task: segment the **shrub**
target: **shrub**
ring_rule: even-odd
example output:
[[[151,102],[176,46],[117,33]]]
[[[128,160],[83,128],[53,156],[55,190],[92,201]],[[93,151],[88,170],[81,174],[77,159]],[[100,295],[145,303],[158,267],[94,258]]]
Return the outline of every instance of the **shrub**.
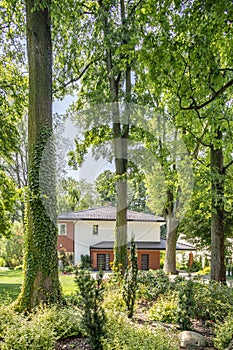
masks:
[[[225,323],[218,323],[215,328],[215,334],[214,345],[217,349],[222,350],[224,350],[229,344],[233,337],[233,316],[229,316],[224,322]]]
[[[150,309],[149,313],[150,315],[150,319],[153,321],[157,321],[167,323],[176,323],[177,319],[178,299],[177,293],[175,292],[170,292],[169,294],[165,295],[160,295],[157,300],[154,304]]]
[[[57,339],[62,339],[82,334],[83,332],[81,325],[81,312],[77,308],[69,307],[62,308],[54,307],[50,308],[52,309],[48,309],[41,313],[38,317],[44,322],[44,318],[49,324],[51,324],[55,333]]]
[[[177,322],[180,326],[182,330],[187,330],[191,329],[191,324],[192,326],[191,319],[194,314],[194,307],[195,301],[194,303],[193,286],[193,281],[191,280],[184,280],[180,282],[178,289],[178,299],[177,318]]]
[[[46,309],[38,309],[34,313],[27,317],[16,313],[9,307],[3,305],[0,309],[0,336],[3,340],[1,347],[2,350],[8,350],[13,349],[17,350],[26,349],[38,350],[36,349],[47,350],[54,349],[54,347],[56,340],[79,335],[85,333],[81,328],[81,314],[80,310],[69,307],[63,308],[54,307]]]
[[[123,298],[126,304],[128,312],[128,317],[130,318],[133,316],[136,297],[136,294],[138,285],[138,281],[137,277],[138,273],[137,256],[136,251],[136,246],[134,240],[132,240],[130,246],[130,257],[129,266],[128,266],[124,276],[123,289]]]
[[[228,315],[233,313],[233,289],[214,281],[211,281],[207,284],[203,284],[199,282],[194,283],[194,316],[199,319],[206,320],[210,320],[215,322],[218,321],[223,321]]]
[[[1,257],[0,258],[0,267],[5,267],[6,265],[6,264],[5,260]]]
[[[102,341],[103,347],[104,350],[155,350],[173,350],[178,348],[172,343],[169,337],[165,334],[163,330],[157,329],[156,331],[152,331],[148,328],[144,326],[137,327],[137,325],[130,323],[128,319],[124,315],[117,313],[109,313],[107,317],[107,322],[106,333],[105,337]]]
[[[14,267],[22,264],[23,262],[23,253],[22,230],[23,230],[18,223],[17,223],[13,225],[12,232],[13,233],[12,237],[8,239],[3,237],[1,240],[0,245],[0,254],[2,261],[3,266],[8,266],[6,267],[14,268]]]
[[[116,289],[118,290],[109,290],[105,293],[104,297],[103,306],[106,311],[109,310],[121,312],[125,312],[126,310],[126,305],[125,303],[120,289]]]
[[[192,265],[190,269],[191,272],[196,272],[202,270],[202,262],[197,260],[195,260]]]
[[[77,294],[73,293],[72,294],[65,296],[65,298],[67,305],[72,306],[76,306],[81,307],[82,305],[82,297],[76,293]]]
[[[165,255],[166,255],[165,251],[160,251],[160,269],[163,269],[165,260]]]
[[[12,326],[16,326],[21,323],[21,317],[13,311],[10,307],[5,305],[1,305],[0,310],[0,338],[3,338],[5,332],[7,328]]]
[[[141,298],[143,298],[149,301],[156,299],[160,294],[164,294],[170,289],[171,285],[169,278],[162,270],[158,270],[154,271],[150,270],[151,271],[139,271],[138,276],[138,282],[140,287],[139,296]]]
[[[68,265],[64,267],[63,272],[66,273],[75,273],[76,270],[74,265]]]
[[[210,266],[205,266],[203,269],[198,271],[197,274],[200,275],[206,275],[210,274]]]
[[[105,313],[103,308],[101,304],[103,300],[104,285],[103,284],[102,273],[96,276],[96,280],[92,277],[89,271],[81,270],[77,271],[76,281],[83,304],[83,311],[82,324],[88,336],[90,344],[94,350],[102,350],[102,345],[101,340],[104,335],[105,329]]]
[[[52,324],[47,321],[34,316],[31,320],[25,319],[21,320],[21,322],[16,325],[12,325],[8,326],[6,331],[4,334],[4,341],[1,346],[1,350],[26,350],[53,350],[55,346],[56,339]]]
[[[79,267],[81,268],[79,269],[88,269],[86,270],[90,269],[91,265],[91,259],[89,255],[85,255],[81,254],[81,262]]]
[[[3,292],[1,292],[0,297],[0,308],[7,305],[10,305],[12,302],[13,301],[11,297],[7,291],[3,290]]]

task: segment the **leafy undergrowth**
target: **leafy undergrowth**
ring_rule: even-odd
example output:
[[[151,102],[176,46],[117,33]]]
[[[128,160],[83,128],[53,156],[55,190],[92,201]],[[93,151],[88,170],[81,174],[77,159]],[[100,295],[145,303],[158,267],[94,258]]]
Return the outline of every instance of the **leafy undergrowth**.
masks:
[[[137,295],[133,317],[130,320],[127,316],[127,310],[122,291],[122,281],[111,278],[103,281],[103,297],[98,301],[105,312],[104,323],[104,331],[101,342],[101,350],[154,350],[179,349],[178,337],[182,330],[189,329],[196,331],[206,337],[207,343],[206,349],[216,349],[223,350],[232,342],[233,334],[233,289],[216,283],[204,284],[199,280],[188,280],[178,277],[172,281],[161,272],[154,272],[150,271],[139,274]],[[5,350],[19,350],[23,349],[60,350],[93,350],[88,341],[88,328],[83,325],[84,306],[83,301],[87,294],[85,292],[81,299],[78,291],[67,299],[68,306],[64,308],[55,307],[44,309],[39,309],[27,317],[16,313],[9,307],[9,300],[3,300],[0,309],[0,349]],[[98,282],[95,288],[99,289]]]

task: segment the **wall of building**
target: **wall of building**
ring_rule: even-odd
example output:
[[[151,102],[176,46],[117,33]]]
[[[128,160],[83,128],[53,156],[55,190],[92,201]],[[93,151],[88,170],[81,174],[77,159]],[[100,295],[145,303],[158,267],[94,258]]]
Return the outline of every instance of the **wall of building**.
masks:
[[[142,254],[148,254],[149,256],[149,269],[154,269],[152,270],[160,269],[160,251],[144,250],[138,250],[137,254],[138,256],[138,269],[140,270],[142,269],[141,262],[141,258]],[[97,249],[91,249],[91,261],[93,269],[97,270],[97,254],[110,254],[110,263],[112,263],[114,259],[114,257],[113,250]]]
[[[91,250],[91,264],[93,269],[96,270],[97,270],[97,254],[110,254],[110,264],[111,266],[114,260],[114,257],[113,250],[93,250],[95,249]]]
[[[148,241],[159,242],[160,240],[160,223],[152,222],[128,222],[128,233],[129,241],[133,235],[135,240],[136,241]]]
[[[80,263],[81,259],[81,255],[90,255],[90,246],[99,243],[103,241],[114,241],[115,221],[92,221],[77,221],[75,224],[75,241],[74,245],[75,253],[75,264]],[[160,223],[148,222],[128,222],[128,236],[129,242],[133,234],[135,241],[160,241]],[[98,234],[93,234],[93,225],[98,225]]]
[[[138,250],[137,254],[138,256],[138,269],[141,270],[141,258],[142,254],[148,254],[149,256],[149,269],[156,270],[156,269],[160,269],[160,251],[144,250]]]
[[[58,251],[60,251],[61,248],[65,248],[67,252],[74,252],[74,223],[70,221],[68,222],[63,221],[59,221],[59,224],[66,224],[66,235],[58,235],[58,239],[57,246]]]
[[[75,264],[80,263],[81,259],[81,255],[90,255],[90,246],[98,243],[102,241],[114,241],[114,232],[115,222],[111,221],[107,222],[89,221],[77,221],[75,225]],[[98,225],[98,234],[93,234],[93,225]]]

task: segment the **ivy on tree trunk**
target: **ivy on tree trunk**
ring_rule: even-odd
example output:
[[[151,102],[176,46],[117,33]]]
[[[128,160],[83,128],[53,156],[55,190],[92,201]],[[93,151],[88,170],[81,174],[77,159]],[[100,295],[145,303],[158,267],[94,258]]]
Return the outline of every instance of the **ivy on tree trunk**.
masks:
[[[49,9],[50,5],[49,1],[39,7],[35,0],[27,0],[26,5],[27,27],[27,37],[29,72],[29,110],[28,125],[29,169],[27,211],[26,250],[24,264],[24,278],[22,290],[15,304],[16,309],[31,311],[36,305],[55,303],[62,300],[58,271],[57,243],[56,207],[55,184],[55,163],[51,139],[52,133],[52,54],[51,29]]]

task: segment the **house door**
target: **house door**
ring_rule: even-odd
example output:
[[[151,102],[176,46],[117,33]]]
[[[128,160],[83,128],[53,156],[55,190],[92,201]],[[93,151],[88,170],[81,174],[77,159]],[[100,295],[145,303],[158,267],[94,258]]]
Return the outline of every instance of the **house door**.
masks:
[[[103,270],[108,270],[106,271],[110,270],[110,254],[97,254],[97,264],[98,270],[102,269]]]
[[[149,254],[142,254],[141,257],[141,269],[144,270],[149,270]]]

